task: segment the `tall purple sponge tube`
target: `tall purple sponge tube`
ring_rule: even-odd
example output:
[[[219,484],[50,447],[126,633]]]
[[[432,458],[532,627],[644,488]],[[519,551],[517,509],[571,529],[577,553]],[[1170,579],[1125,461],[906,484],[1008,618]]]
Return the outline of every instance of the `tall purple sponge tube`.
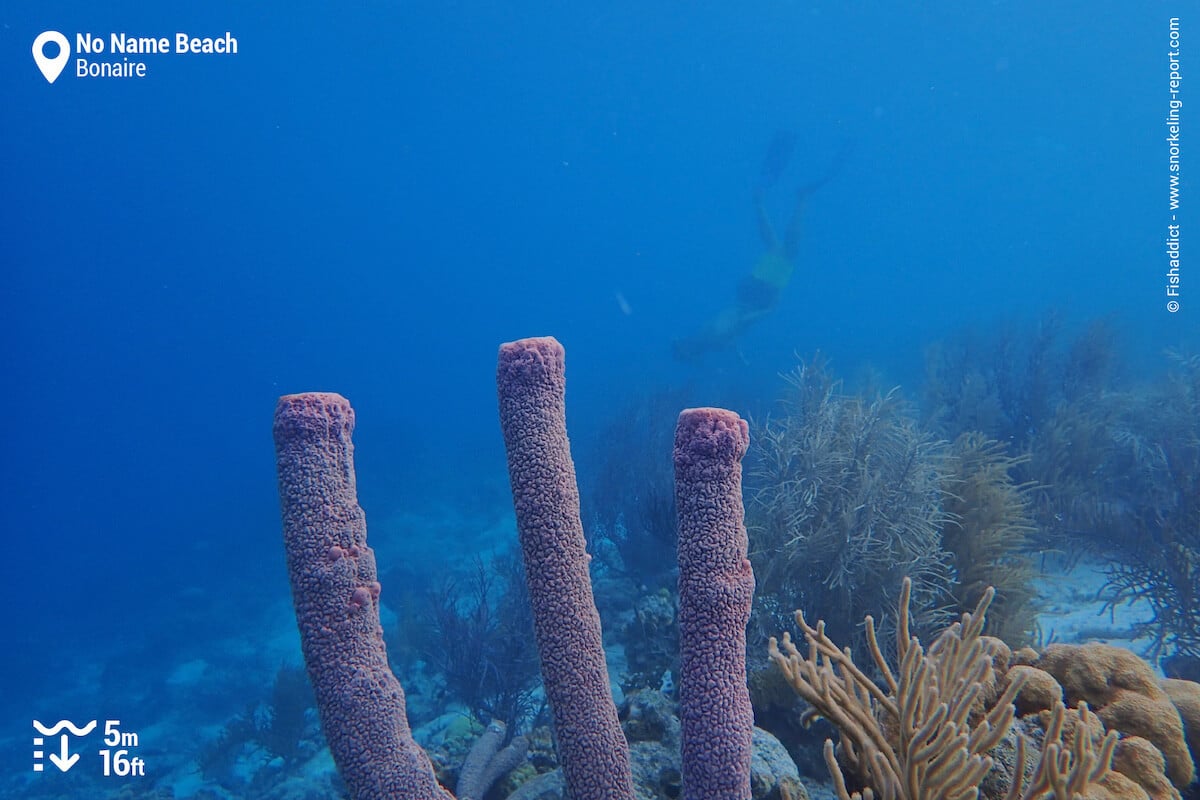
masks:
[[[545,689],[553,715],[559,761],[563,770],[568,796],[573,800],[634,800],[628,748],[613,704],[602,642],[600,622],[592,594],[576,479],[565,423],[565,357],[563,347],[551,337],[520,340],[500,346],[497,379],[501,423]]]
[[[746,634],[755,582],[747,555],[748,545],[741,491],[741,460],[749,445],[748,424],[733,412],[713,407],[683,410],[678,419],[674,446],[675,486],[678,518],[679,618],[681,649],[680,709],[682,732],[683,800],[747,800],[751,795],[750,774],[753,716],[746,680]]]
[[[335,761],[353,800],[453,800],[438,784],[427,756],[412,738],[407,720],[404,691],[389,668],[379,616],[380,588],[373,551],[367,546],[365,516],[357,502],[352,437],[355,415],[347,399],[329,392],[281,396],[275,411],[274,434],[286,556],[303,653],[316,698],[322,728]]]

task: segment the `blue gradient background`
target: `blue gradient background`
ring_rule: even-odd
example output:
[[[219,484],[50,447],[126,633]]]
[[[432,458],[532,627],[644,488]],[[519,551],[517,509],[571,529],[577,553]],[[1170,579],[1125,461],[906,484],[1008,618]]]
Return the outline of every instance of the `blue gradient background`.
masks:
[[[571,432],[584,444],[628,398],[685,385],[697,403],[743,397],[766,406],[796,353],[826,352],[843,375],[867,363],[916,393],[924,345],[962,325],[1031,318],[1057,307],[1074,323],[1113,313],[1134,361],[1198,339],[1193,308],[1170,317],[1165,306],[1167,3],[841,3],[646,3],[448,3],[246,4],[17,3],[0,11],[0,186],[3,465],[0,516],[5,546],[0,601],[7,622],[0,671],[0,716],[26,725],[40,698],[86,663],[129,652],[146,668],[230,630],[256,624],[257,609],[286,596],[269,419],[278,394],[315,389],[341,391],[356,405],[360,496],[369,516],[446,504],[503,506],[507,487],[494,400],[494,357],[500,341],[553,333],[569,350]],[[671,361],[669,345],[731,299],[737,280],[760,254],[749,193],[765,148],[778,128],[796,130],[801,145],[771,205],[776,216],[787,214],[786,188],[825,168],[842,141],[854,144],[850,162],[812,201],[798,272],[778,312],[743,338],[740,349],[691,366]],[[235,35],[237,56],[150,56],[144,80],[42,79],[29,56],[32,39],[44,29],[139,35]]]

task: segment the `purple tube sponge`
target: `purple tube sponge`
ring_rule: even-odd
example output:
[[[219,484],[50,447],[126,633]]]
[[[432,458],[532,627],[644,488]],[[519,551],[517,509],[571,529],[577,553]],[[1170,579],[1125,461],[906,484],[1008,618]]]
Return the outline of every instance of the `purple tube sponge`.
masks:
[[[354,413],[347,399],[333,393],[307,393],[280,397],[274,416],[274,434],[287,562],[304,657],[314,690],[323,730],[336,763],[353,800],[452,800],[451,795],[439,786],[427,756],[413,740],[407,721],[404,692],[389,668],[379,617],[379,587],[373,551],[367,546],[365,516],[357,503],[352,440]]]
[[[545,690],[552,708],[558,755],[571,800],[634,800],[628,750],[611,696],[599,619],[591,588],[575,473],[565,423],[565,372],[563,348],[554,338],[530,338],[500,346],[497,379],[501,421]]]
[[[676,498],[678,515],[679,617],[681,648],[680,712],[682,731],[683,800],[746,800],[751,797],[750,770],[753,716],[746,680],[745,637],[754,587],[754,576],[747,555],[748,544],[741,493],[741,460],[749,444],[748,424],[736,414],[722,409],[703,408],[683,410],[677,422],[674,451]]]

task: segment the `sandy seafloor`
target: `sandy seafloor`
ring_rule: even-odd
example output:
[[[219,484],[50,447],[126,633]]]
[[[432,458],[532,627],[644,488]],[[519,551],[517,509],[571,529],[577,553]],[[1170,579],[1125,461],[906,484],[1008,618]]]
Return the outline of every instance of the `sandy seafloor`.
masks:
[[[94,736],[80,746],[81,762],[66,775],[49,765],[41,772],[20,768],[22,754],[30,758],[30,720],[11,720],[0,729],[0,743],[17,769],[0,776],[0,797],[35,800],[67,798],[169,798],[206,800],[267,796],[284,800],[339,796],[334,766],[327,749],[308,742],[305,756],[288,765],[261,748],[244,749],[231,771],[239,785],[218,786],[206,781],[195,760],[202,749],[220,735],[230,718],[270,699],[272,682],[280,665],[301,665],[300,647],[290,599],[285,592],[269,598],[234,599],[212,596],[201,587],[181,587],[179,601],[225,613],[231,604],[250,603],[244,615],[247,625],[227,637],[199,641],[187,638],[185,629],[174,632],[186,642],[159,669],[133,674],[143,663],[138,652],[147,642],[108,643],[59,666],[58,692],[38,699],[39,707],[123,720],[122,728],[139,733],[138,753],[146,760],[145,778],[101,777],[98,762],[101,745]],[[1038,619],[1041,642],[1079,643],[1097,640],[1145,654],[1151,642],[1134,638],[1135,624],[1150,618],[1150,608],[1137,604],[1106,608],[1101,593],[1105,580],[1101,563],[1083,560],[1072,565],[1051,567],[1036,582],[1042,610]],[[376,552],[381,574],[386,575],[389,564],[421,564],[423,574],[446,574],[471,567],[455,556],[470,549],[487,557],[516,539],[512,515],[467,519],[449,508],[435,518],[401,514],[371,524],[369,539]],[[414,729],[422,744],[435,744],[455,710]],[[825,774],[804,777],[813,799],[832,797]],[[452,553],[441,544],[449,534],[461,540],[463,530],[477,531]],[[305,739],[315,740],[318,726],[314,710],[309,712]],[[381,616],[385,631],[397,624],[394,613],[385,605]],[[615,652],[609,654],[614,686],[623,658]],[[129,665],[125,681],[110,678],[122,663]],[[100,685],[121,687],[101,695]],[[410,709],[424,701],[411,699]]]

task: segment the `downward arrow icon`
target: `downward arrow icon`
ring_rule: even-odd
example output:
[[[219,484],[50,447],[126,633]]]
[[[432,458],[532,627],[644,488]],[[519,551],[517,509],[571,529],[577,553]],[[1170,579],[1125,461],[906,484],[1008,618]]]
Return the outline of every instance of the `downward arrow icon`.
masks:
[[[64,773],[70,769],[80,758],[80,754],[68,754],[68,735],[64,733],[61,737],[61,741],[60,754],[51,753],[48,758]]]

